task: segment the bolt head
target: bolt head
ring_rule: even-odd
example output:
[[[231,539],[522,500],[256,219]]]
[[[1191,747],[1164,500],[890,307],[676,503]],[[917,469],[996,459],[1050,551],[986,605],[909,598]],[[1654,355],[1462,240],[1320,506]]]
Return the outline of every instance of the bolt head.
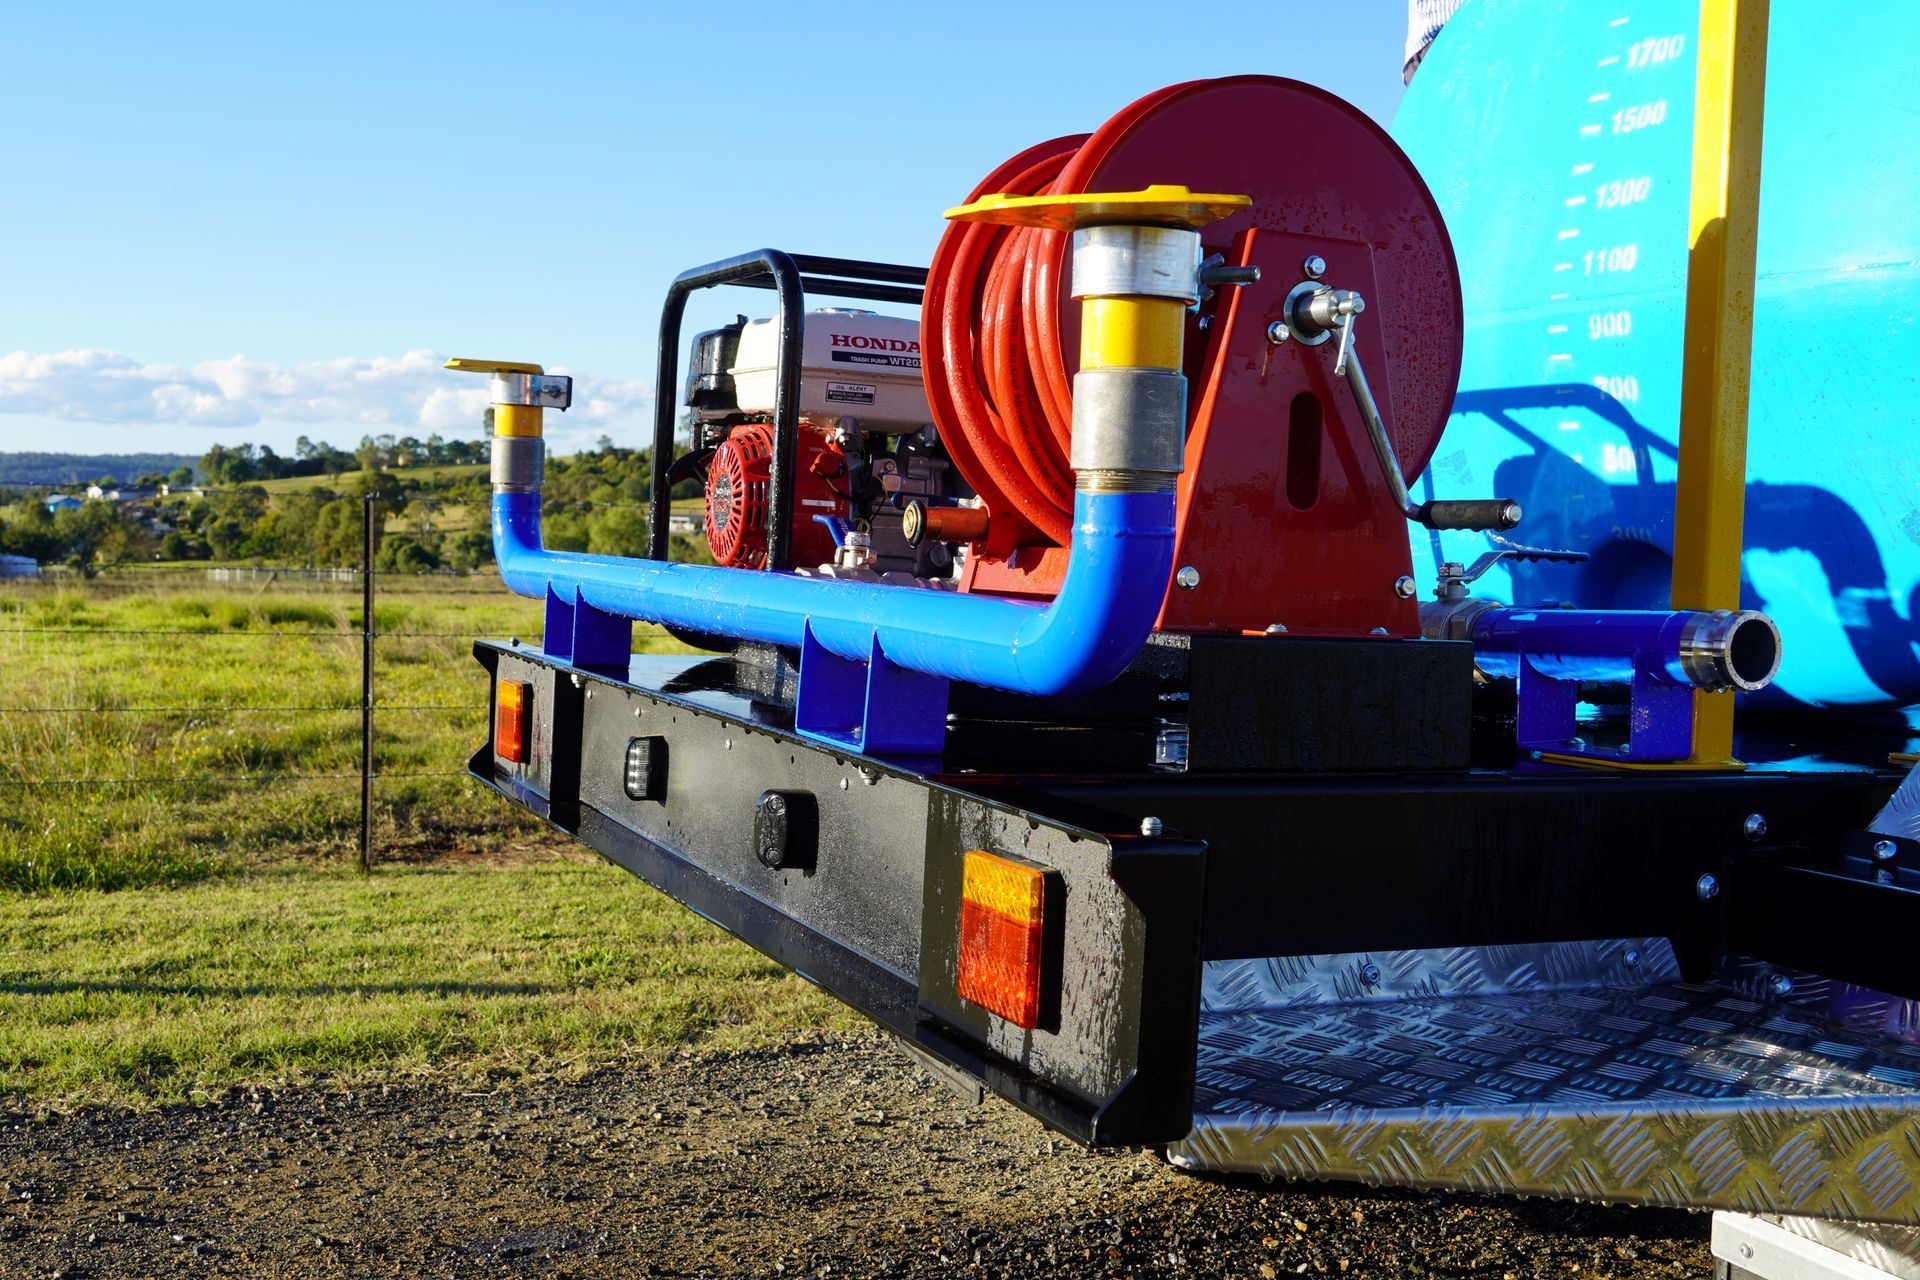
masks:
[[[1769,980],[1769,989],[1775,996],[1785,996],[1791,994],[1794,989],[1794,982],[1791,976],[1782,973],[1773,975]]]
[[[1153,816],[1142,817],[1140,824],[1140,832],[1142,836],[1151,837],[1157,837],[1163,834],[1163,824],[1160,818]]]
[[[1303,263],[1303,271],[1309,279],[1319,280],[1327,269],[1326,259],[1318,255],[1309,255]]]
[[[1701,901],[1710,901],[1718,897],[1721,890],[1720,884],[1716,876],[1710,873],[1706,873],[1699,876],[1696,882],[1696,894]]]
[[[1179,568],[1175,576],[1175,580],[1178,587],[1185,590],[1190,590],[1195,588],[1199,585],[1201,578],[1199,570],[1190,564]]]
[[[1637,967],[1641,960],[1641,954],[1637,948],[1629,948],[1622,954],[1622,962],[1629,967]]]
[[[1413,597],[1417,588],[1414,578],[1408,575],[1401,575],[1394,581],[1394,591],[1402,599]]]
[[[1369,986],[1378,985],[1381,980],[1381,971],[1376,963],[1369,961],[1362,964],[1359,974],[1363,982]]]
[[[1875,842],[1872,848],[1874,858],[1878,861],[1887,861],[1893,859],[1897,852],[1897,847],[1892,840],[1883,839]]]
[[[1288,341],[1292,334],[1284,321],[1276,320],[1269,323],[1266,330],[1266,336],[1269,343],[1276,346],[1281,345]]]
[[[1767,833],[1769,828],[1766,817],[1759,813],[1748,814],[1744,820],[1742,826],[1743,833],[1748,840],[1761,840]]]

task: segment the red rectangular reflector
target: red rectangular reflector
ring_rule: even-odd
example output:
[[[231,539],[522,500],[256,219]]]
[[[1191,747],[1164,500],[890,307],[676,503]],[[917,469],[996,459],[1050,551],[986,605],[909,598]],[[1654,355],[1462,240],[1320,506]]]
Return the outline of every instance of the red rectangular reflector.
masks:
[[[960,924],[957,995],[1027,1030],[1039,1025],[1042,1000],[1047,871],[1041,867],[981,851],[969,851],[964,856]]]
[[[500,679],[496,686],[494,729],[494,745],[496,754],[502,759],[514,763],[523,763],[526,757],[526,727],[528,707],[528,684]]]

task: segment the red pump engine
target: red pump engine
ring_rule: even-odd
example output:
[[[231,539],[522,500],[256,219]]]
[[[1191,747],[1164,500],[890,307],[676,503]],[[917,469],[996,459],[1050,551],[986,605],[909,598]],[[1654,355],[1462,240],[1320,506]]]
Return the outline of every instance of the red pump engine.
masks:
[[[752,421],[733,426],[714,448],[705,485],[706,535],[717,565],[758,569],[766,566],[767,546],[766,530],[774,427],[766,421]],[[811,565],[832,561],[837,544],[833,530],[814,516],[850,519],[850,504],[845,490],[846,458],[827,431],[803,421],[799,428],[792,544],[796,563]]]

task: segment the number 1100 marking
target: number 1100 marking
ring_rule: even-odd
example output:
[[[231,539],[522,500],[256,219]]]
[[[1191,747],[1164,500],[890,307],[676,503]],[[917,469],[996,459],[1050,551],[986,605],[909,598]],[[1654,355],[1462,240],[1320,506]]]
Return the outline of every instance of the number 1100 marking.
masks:
[[[1584,275],[1632,272],[1637,264],[1637,245],[1629,244],[1587,252],[1583,255]]]

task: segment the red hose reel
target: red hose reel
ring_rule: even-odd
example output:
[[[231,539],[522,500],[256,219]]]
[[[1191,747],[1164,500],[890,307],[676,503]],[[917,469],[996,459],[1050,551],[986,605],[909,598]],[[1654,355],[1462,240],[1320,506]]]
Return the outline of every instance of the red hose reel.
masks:
[[[1323,258],[1326,284],[1361,291],[1368,305],[1358,333],[1406,481],[1425,469],[1447,420],[1461,361],[1461,309],[1455,259],[1436,205],[1412,165],[1378,126],[1358,110],[1312,86],[1275,77],[1244,76],[1180,84],[1140,98],[1093,133],[1045,141],[1000,164],[969,196],[1135,190],[1161,182],[1251,195],[1253,207],[1204,230],[1204,252],[1262,270],[1259,283],[1220,292],[1189,313],[1186,349],[1189,389],[1187,467],[1180,480],[1176,565],[1195,568],[1195,586],[1172,588],[1160,624],[1171,630],[1418,635],[1416,608],[1395,584],[1411,570],[1406,523],[1386,492],[1357,410],[1333,370],[1333,348],[1269,342],[1268,325],[1286,314],[1286,294],[1309,277],[1305,264]],[[972,546],[963,590],[1036,597],[1053,595],[1064,570],[1073,500],[1069,442],[1078,335],[1065,232],[950,223],[934,257],[923,305],[923,348],[929,404],[949,456],[988,510],[987,536]]]

